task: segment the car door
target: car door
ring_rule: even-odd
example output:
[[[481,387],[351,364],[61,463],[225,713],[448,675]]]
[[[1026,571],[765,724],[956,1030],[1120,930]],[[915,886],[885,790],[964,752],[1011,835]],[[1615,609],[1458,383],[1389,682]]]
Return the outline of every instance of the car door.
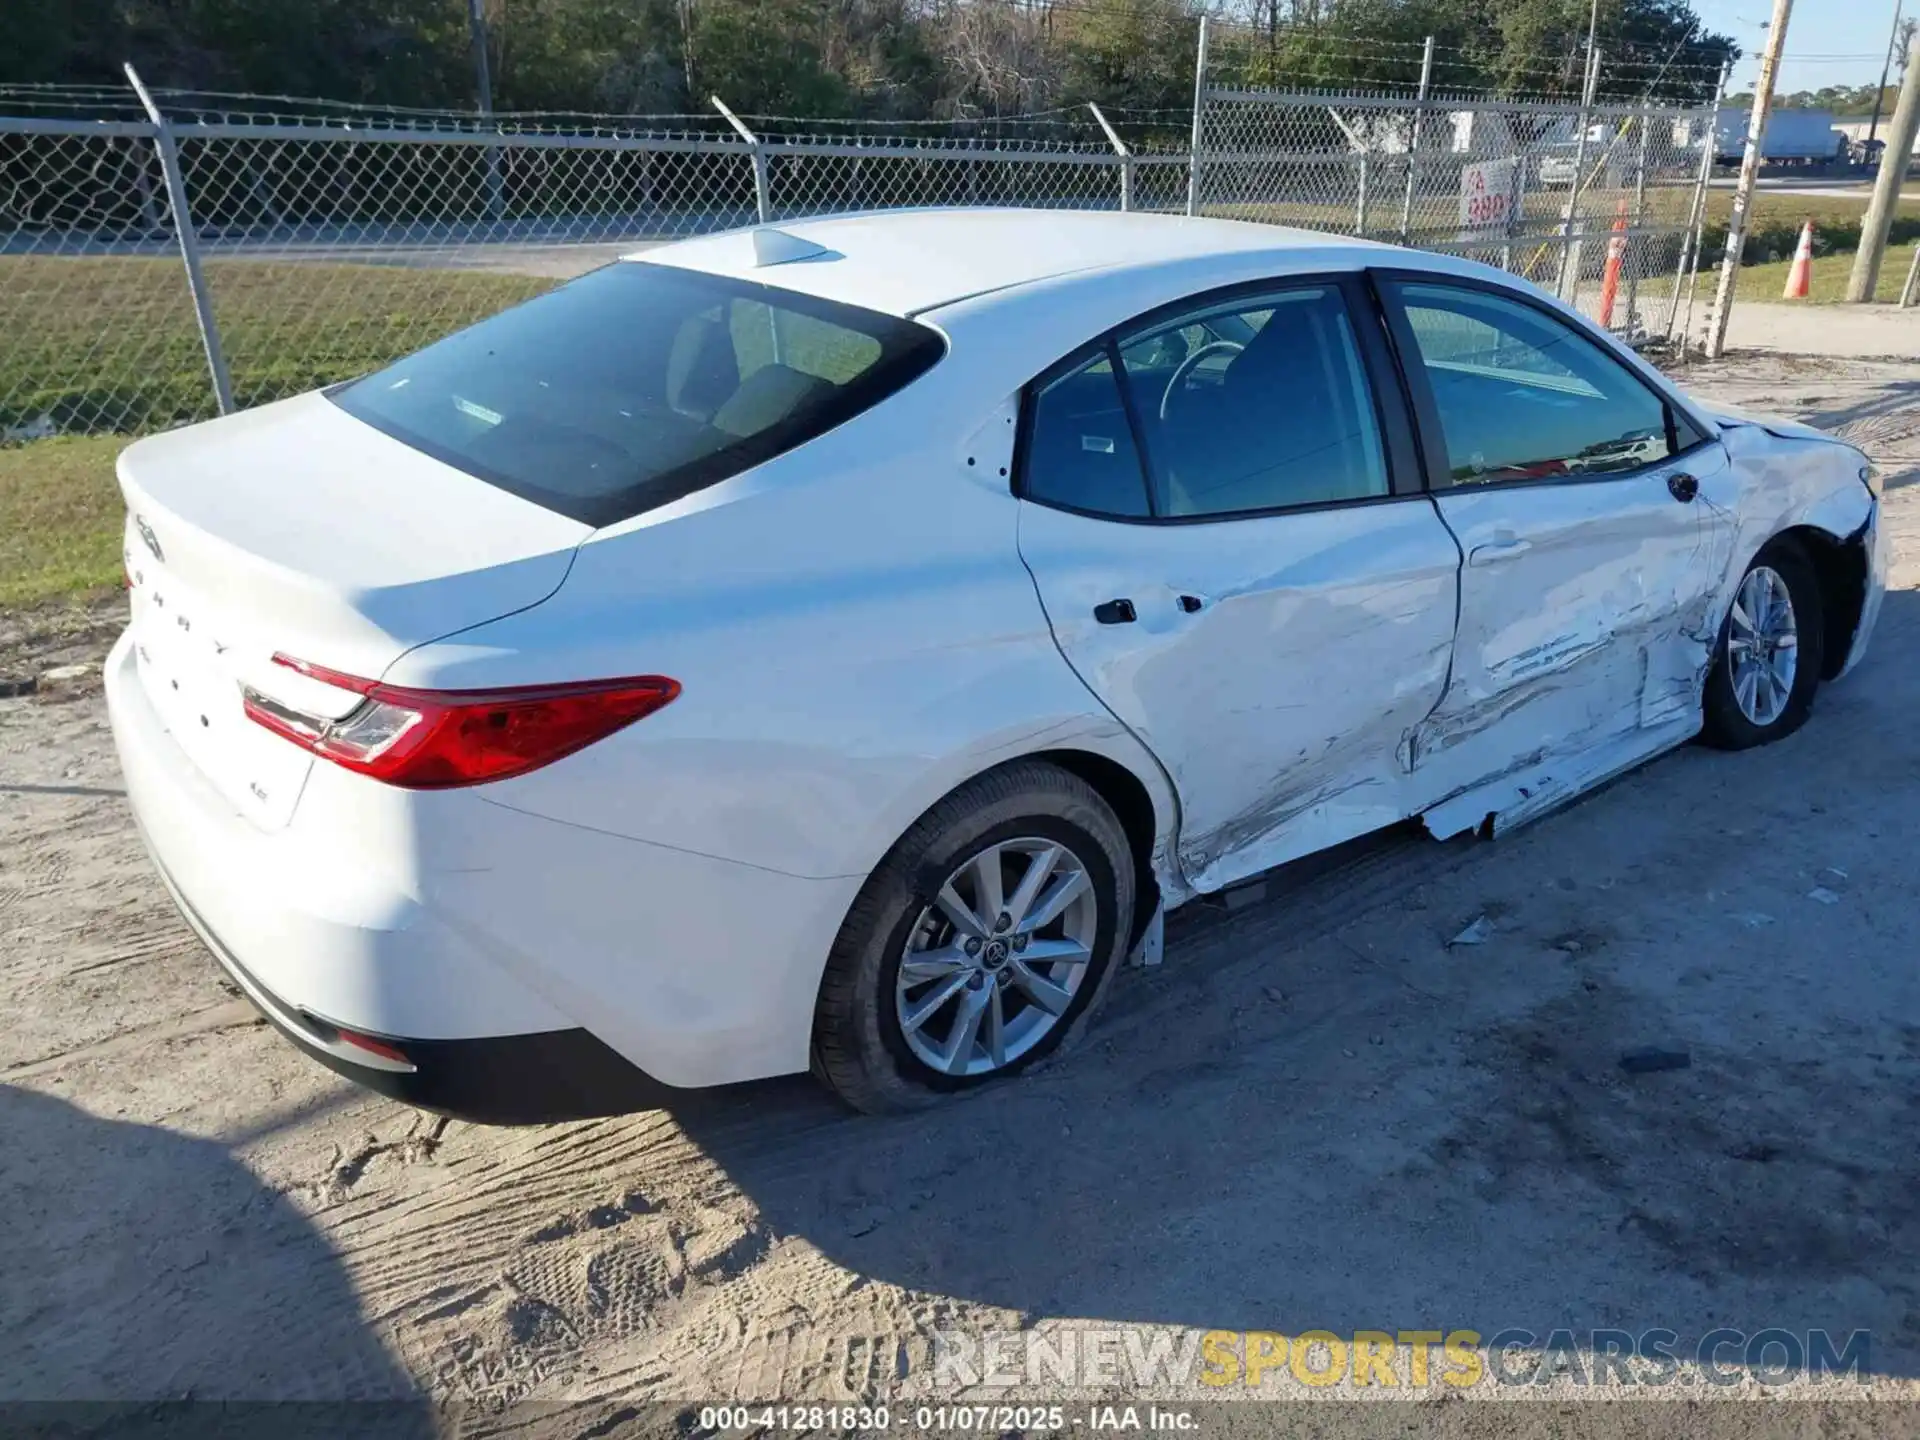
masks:
[[[1617,357],[1558,314],[1509,290],[1439,277],[1402,274],[1382,277],[1381,287],[1407,369],[1438,509],[1462,549],[1459,626],[1446,695],[1415,737],[1413,767],[1433,799],[1508,775],[1538,785],[1542,770],[1569,772],[1592,757],[1638,758],[1698,722],[1699,675],[1711,647],[1711,525],[1698,490],[1727,466],[1726,454]]]
[[[1066,359],[1027,389],[1016,477],[1020,546],[1063,655],[1096,696],[1153,751],[1175,784],[1181,805],[1179,860],[1189,884],[1202,891],[1406,816],[1404,741],[1443,694],[1453,627],[1458,549],[1420,490],[1405,410],[1379,326],[1355,280],[1323,279],[1236,289],[1156,313]]]

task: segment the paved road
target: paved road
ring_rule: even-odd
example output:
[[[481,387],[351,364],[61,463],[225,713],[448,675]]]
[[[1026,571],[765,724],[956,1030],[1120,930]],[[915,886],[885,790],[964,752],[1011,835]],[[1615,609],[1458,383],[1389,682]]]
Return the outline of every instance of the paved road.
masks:
[[[1793,194],[1813,198],[1839,198],[1865,201],[1872,193],[1872,180],[1837,180],[1829,178],[1770,177],[1757,181],[1759,191],[1775,194]],[[1712,189],[1731,190],[1737,186],[1737,176],[1715,176],[1711,182]]]

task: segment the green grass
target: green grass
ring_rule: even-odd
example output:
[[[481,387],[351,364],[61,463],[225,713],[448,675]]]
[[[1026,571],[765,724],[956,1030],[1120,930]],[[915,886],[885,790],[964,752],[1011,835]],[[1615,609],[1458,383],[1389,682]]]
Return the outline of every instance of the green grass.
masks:
[[[1797,246],[1803,224],[1811,218],[1815,226],[1815,258],[1856,251],[1869,199],[1806,197],[1778,191],[1758,191],[1754,202],[1742,264],[1756,268],[1780,261],[1789,261]],[[1709,195],[1708,222],[1703,235],[1703,254],[1714,257],[1723,254],[1732,201],[1731,191],[1715,190]],[[1904,200],[1896,210],[1890,236],[1896,244],[1920,238],[1920,196]]]
[[[1784,302],[1783,293],[1792,261],[1786,260],[1744,265],[1736,289],[1736,301],[1783,303],[1837,303],[1844,300],[1855,254],[1849,250],[1815,258],[1807,301]],[[1874,300],[1896,304],[1915,254],[1916,242],[1889,246],[1881,266]],[[1703,270],[1697,280],[1697,294],[1711,295],[1718,282],[1717,266]]]
[[[177,259],[0,257],[0,425],[22,425],[48,414],[59,429],[147,430],[209,416],[214,409],[201,340],[180,265]],[[258,404],[363,373],[462,326],[549,288],[553,281],[532,277],[363,265],[287,264],[228,259],[209,262],[206,271],[238,405]]]
[[[0,425],[22,425],[50,415],[57,428],[139,432],[208,417],[215,412],[200,337],[179,262],[175,259],[0,257]],[[207,273],[239,405],[259,404],[363,373],[457,328],[551,287],[541,278],[372,266],[283,264],[228,260],[208,263]],[[123,511],[113,477],[113,459],[132,437],[127,434],[61,438],[0,447],[0,608],[21,608],[79,596],[119,580]]]
[[[26,608],[60,600],[82,598],[89,591],[114,585],[121,577],[121,540],[125,512],[114,479],[114,458],[129,441],[125,436],[55,438],[0,450],[0,609]]]

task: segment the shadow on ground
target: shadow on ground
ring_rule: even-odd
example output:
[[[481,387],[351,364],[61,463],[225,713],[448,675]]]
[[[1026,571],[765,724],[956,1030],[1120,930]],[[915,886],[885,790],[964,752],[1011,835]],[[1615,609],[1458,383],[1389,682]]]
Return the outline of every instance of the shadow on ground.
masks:
[[[1912,957],[1911,857],[1920,841],[1919,594],[1890,594],[1874,654],[1858,675],[1828,691],[1810,727],[1782,745],[1736,755],[1686,748],[1561,815],[1467,856],[1426,843],[1428,874],[1353,930],[1337,915],[1346,878],[1172,935],[1163,972],[1129,972],[1087,1050],[1050,1072],[926,1114],[878,1120],[848,1118],[811,1082],[781,1082],[688,1105],[679,1121],[754,1202],[771,1233],[802,1236],[857,1276],[1040,1316],[1242,1329],[1527,1330],[1673,1327],[1686,1342],[1715,1327],[1870,1330],[1875,1373],[1920,1374],[1920,992]],[[1689,1051],[1687,1070],[1624,1075],[1620,1055],[1651,1043]],[[1443,940],[1477,912],[1493,918],[1495,940],[1449,951]],[[1811,875],[1827,864],[1850,869],[1837,903],[1810,902]]]
[[[62,1100],[17,1087],[0,1086],[0,1345],[0,1401],[411,1400],[416,1390],[368,1327],[338,1256],[285,1198],[265,1188],[222,1144],[180,1136],[159,1127],[95,1118]],[[404,1403],[333,1415],[332,1433],[431,1434],[425,1414]],[[215,1417],[190,1408],[175,1416],[188,1434]],[[41,1417],[79,1423],[87,1412],[55,1409]],[[325,1428],[324,1406],[307,1418]],[[9,1427],[31,1413],[12,1409]],[[142,1433],[150,1433],[152,1416],[142,1414]],[[273,1417],[255,1417],[277,1431]]]

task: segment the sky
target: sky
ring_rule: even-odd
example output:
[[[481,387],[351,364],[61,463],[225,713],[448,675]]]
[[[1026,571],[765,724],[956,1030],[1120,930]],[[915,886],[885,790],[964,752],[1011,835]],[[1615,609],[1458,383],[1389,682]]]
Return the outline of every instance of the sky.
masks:
[[[1818,89],[1828,85],[1870,85],[1878,81],[1893,22],[1895,0],[1796,0],[1791,14],[1778,89],[1784,93]],[[1753,88],[1772,0],[1692,0],[1692,7],[1713,31],[1731,36],[1745,53],[1734,70],[1730,94]],[[1906,0],[1904,14],[1920,16],[1920,0]]]

